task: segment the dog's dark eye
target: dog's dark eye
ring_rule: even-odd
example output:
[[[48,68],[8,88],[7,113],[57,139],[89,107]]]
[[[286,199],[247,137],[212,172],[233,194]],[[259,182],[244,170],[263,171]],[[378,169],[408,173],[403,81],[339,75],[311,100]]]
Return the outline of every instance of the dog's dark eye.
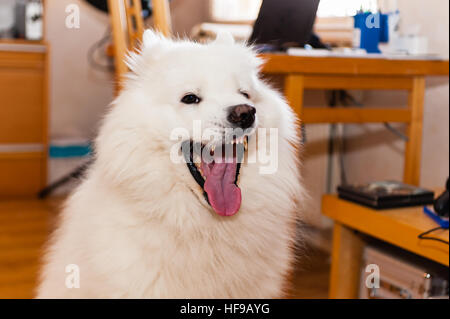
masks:
[[[248,93],[245,91],[240,91],[240,92],[245,98],[250,99],[250,97],[249,93]]]
[[[187,104],[199,104],[201,102],[201,98],[194,94],[186,94],[181,100],[182,103]]]

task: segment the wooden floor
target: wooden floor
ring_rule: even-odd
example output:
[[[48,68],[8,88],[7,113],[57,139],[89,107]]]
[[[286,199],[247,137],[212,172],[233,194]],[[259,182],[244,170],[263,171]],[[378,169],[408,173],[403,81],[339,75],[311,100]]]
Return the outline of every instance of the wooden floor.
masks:
[[[63,199],[51,199],[46,201],[32,200],[0,200],[0,298],[32,298],[35,290],[40,257],[42,253],[42,248],[55,224],[55,220]],[[291,298],[327,298],[329,266],[329,255],[318,250],[305,248],[300,253],[294,272]]]
[[[52,229],[61,199],[54,199],[45,201],[33,200],[4,200],[0,201],[0,298],[32,298],[36,284],[37,275],[42,247]]]
[[[299,254],[295,268],[292,285],[292,291],[289,298],[300,299],[324,299],[328,298],[329,277],[330,269],[330,255],[327,253],[311,247],[301,249],[303,250]]]

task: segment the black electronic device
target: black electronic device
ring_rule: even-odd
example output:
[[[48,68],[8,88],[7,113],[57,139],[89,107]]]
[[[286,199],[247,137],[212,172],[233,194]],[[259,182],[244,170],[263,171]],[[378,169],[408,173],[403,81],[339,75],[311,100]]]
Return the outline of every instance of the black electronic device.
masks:
[[[422,206],[432,204],[434,201],[434,193],[429,190],[402,183],[395,181],[379,181],[361,185],[343,185],[338,187],[338,194],[340,198],[348,200],[367,206],[378,209],[392,208],[410,206]]]
[[[435,200],[434,205],[434,209],[437,214],[442,217],[449,217],[449,179],[447,179],[446,186],[446,190]]]
[[[319,0],[263,0],[259,14],[255,22],[252,35],[251,36],[249,42],[255,44],[262,44],[271,45],[279,49],[295,46],[302,47],[310,40],[314,24],[319,3]]]

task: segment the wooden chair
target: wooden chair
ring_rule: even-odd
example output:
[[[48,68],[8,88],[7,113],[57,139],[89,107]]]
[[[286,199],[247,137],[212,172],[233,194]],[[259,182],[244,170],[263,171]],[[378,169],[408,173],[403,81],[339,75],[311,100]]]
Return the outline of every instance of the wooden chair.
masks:
[[[124,59],[128,51],[134,50],[138,45],[141,40],[144,30],[144,23],[142,15],[142,8],[140,0],[108,0],[108,6],[110,14],[113,38],[113,54],[115,61],[115,72],[116,84],[115,91],[117,95],[123,85],[121,84],[124,74],[128,73],[128,68],[125,63]],[[168,0],[152,0],[153,10],[154,28],[166,36],[171,36],[172,32],[170,12]]]

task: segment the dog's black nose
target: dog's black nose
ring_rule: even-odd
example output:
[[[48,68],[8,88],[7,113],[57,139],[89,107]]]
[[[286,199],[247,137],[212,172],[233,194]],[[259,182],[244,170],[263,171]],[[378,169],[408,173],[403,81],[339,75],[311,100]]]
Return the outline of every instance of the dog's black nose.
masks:
[[[233,106],[229,108],[229,114],[227,118],[229,122],[237,127],[244,129],[251,127],[255,121],[256,109],[250,105],[244,104]]]

